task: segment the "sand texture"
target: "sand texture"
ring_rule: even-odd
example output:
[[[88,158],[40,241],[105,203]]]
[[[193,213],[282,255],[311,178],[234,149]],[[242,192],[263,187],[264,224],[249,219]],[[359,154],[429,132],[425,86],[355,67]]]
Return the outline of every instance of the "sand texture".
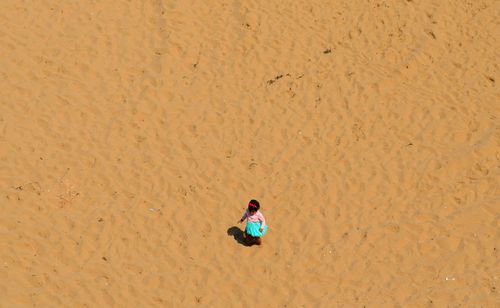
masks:
[[[0,307],[464,307],[500,307],[500,255],[500,150],[499,33],[500,1],[403,0],[285,1],[197,1],[181,0],[79,1],[1,0],[0,9]],[[246,247],[239,242],[244,224],[237,224],[250,198],[260,200],[269,228],[261,247]]]

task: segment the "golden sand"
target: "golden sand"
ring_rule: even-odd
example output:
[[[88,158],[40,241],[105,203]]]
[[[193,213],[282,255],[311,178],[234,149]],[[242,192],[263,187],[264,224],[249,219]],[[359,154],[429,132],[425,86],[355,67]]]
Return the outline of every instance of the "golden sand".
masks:
[[[180,1],[35,1],[5,0],[0,2],[0,90],[0,307],[183,307],[200,306],[223,307],[499,307],[499,227],[500,95],[498,85],[500,1]],[[249,199],[258,199],[270,227],[261,247],[243,247],[232,235]]]

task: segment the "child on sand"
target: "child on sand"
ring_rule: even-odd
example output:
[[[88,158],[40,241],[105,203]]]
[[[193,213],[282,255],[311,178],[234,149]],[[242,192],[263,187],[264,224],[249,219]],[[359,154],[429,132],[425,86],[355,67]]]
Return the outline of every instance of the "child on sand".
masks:
[[[262,244],[261,236],[264,235],[268,228],[265,221],[263,214],[259,211],[260,205],[257,200],[251,200],[248,205],[248,208],[243,215],[239,222],[242,223],[246,218],[247,222],[246,227],[243,235],[245,239],[246,245],[251,245],[255,242],[258,246]]]

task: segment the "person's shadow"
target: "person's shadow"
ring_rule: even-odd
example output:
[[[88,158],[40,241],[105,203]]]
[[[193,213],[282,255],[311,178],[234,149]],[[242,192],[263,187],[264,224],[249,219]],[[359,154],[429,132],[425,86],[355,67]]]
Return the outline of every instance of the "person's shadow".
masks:
[[[236,241],[240,244],[246,246],[245,240],[243,236],[243,232],[239,227],[235,226],[232,227],[231,227],[227,230],[227,234],[230,236],[233,236]]]

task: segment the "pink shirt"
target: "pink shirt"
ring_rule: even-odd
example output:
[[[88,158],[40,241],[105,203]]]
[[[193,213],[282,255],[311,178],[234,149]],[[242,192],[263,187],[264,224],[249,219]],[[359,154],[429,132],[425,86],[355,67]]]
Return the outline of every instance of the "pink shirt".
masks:
[[[263,215],[260,211],[258,211],[253,215],[250,214],[248,210],[246,210],[241,219],[242,220],[247,219],[247,221],[254,222],[261,222],[261,227],[264,228],[266,224],[265,219]]]

